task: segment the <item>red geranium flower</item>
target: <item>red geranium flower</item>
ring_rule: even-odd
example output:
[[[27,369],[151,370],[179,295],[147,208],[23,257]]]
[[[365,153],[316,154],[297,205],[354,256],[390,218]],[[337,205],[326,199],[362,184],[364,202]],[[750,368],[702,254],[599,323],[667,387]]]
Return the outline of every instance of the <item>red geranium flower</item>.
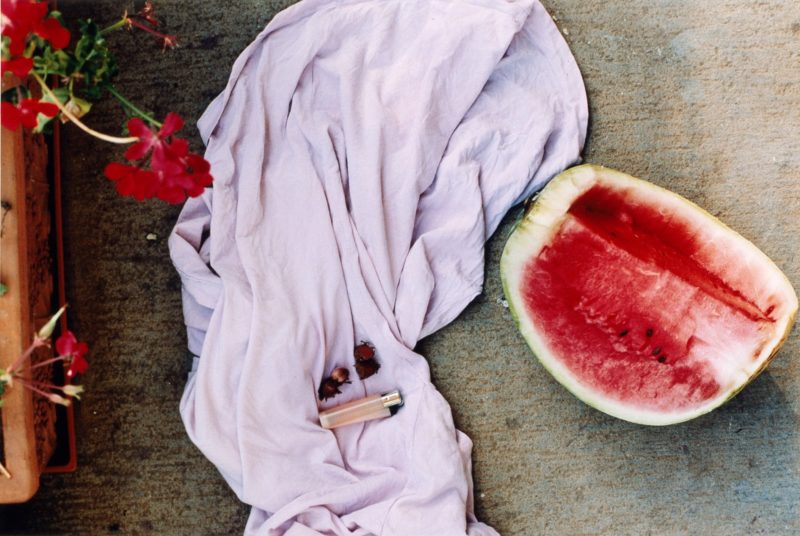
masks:
[[[126,152],[124,156],[126,159],[131,161],[143,159],[147,156],[151,149],[162,148],[167,138],[182,128],[184,123],[181,117],[177,113],[169,112],[166,117],[161,128],[157,133],[152,131],[141,119],[136,118],[129,120],[127,127],[130,134],[139,138],[140,141],[131,146]]]
[[[48,117],[54,117],[59,111],[58,107],[54,104],[40,101],[37,99],[22,99],[17,106],[9,102],[2,102],[0,110],[0,121],[3,126],[11,130],[17,130],[21,124],[26,128],[36,128],[38,121],[38,114],[42,114]]]
[[[55,18],[47,17],[48,11],[48,3],[29,0],[2,0],[2,36],[8,36],[10,40],[9,51],[12,56],[18,56],[23,54],[28,36],[33,33],[50,42],[54,49],[63,49],[69,44],[70,38],[69,31]]]
[[[209,186],[213,181],[210,171],[210,165],[201,155],[190,153],[188,143],[185,139],[174,138],[173,134],[183,127],[183,120],[176,113],[168,113],[161,128],[156,132],[151,129],[140,119],[131,119],[128,123],[128,132],[140,139],[127,150],[124,156],[127,160],[138,162],[134,165],[115,163],[110,164],[104,169],[105,176],[116,183],[119,194],[132,196],[138,200],[155,197],[174,204],[182,203],[188,196],[193,197],[201,195],[205,187]],[[150,170],[143,169],[142,161],[150,157]]]
[[[118,163],[111,163],[106,166],[104,173],[109,180],[115,181],[117,186],[117,191],[124,196],[131,196],[140,201],[145,199],[154,197],[158,190],[157,178],[152,171],[145,170],[135,166]]]
[[[16,76],[21,78],[27,76],[33,66],[33,59],[25,57],[22,57],[10,60],[2,60],[2,75],[9,71]]]
[[[84,356],[88,351],[88,345],[84,342],[78,342],[77,338],[71,331],[67,330],[57,340],[55,346],[57,351],[60,356],[68,358],[69,367],[65,375],[69,378],[73,378],[76,374],[82,374],[87,370],[89,365]]]
[[[159,176],[161,186],[157,194],[159,198],[167,202],[175,204],[182,203],[187,197],[196,197],[201,195],[206,187],[212,184],[213,178],[210,172],[210,163],[204,159],[201,155],[188,152],[188,141],[181,139],[177,139],[163,147],[163,155],[155,149],[151,161],[151,167]]]

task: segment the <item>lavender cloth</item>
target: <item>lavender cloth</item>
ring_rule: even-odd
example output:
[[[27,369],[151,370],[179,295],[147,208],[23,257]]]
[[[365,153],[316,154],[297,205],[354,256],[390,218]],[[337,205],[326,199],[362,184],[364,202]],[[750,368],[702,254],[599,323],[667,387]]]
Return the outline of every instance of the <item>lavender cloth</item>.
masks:
[[[472,513],[470,440],[454,428],[449,406],[431,383],[426,359],[412,351],[418,340],[450,322],[482,290],[484,245],[506,211],[580,157],[587,121],[586,97],[580,74],[565,42],[541,5],[533,0],[306,0],[280,13],[237,60],[225,91],[208,107],[199,124],[216,181],[212,190],[187,202],[170,239],[171,257],[181,276],[190,350],[199,356],[186,386],[180,409],[190,438],[216,466],[240,499],[253,506],[246,534],[496,535]],[[326,431],[317,424],[320,408],[399,388],[406,405],[392,418]],[[354,343],[372,341],[382,366],[378,374],[362,382],[355,378],[335,399],[319,404],[316,391],[320,381],[338,366],[351,366]]]

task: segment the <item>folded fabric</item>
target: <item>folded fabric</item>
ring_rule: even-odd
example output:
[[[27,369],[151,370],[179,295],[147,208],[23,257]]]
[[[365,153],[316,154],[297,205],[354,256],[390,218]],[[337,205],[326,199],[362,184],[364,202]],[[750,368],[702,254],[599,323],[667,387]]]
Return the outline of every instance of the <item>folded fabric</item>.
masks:
[[[240,499],[253,507],[246,534],[496,535],[472,513],[470,439],[455,429],[448,404],[431,383],[426,359],[413,351],[418,340],[450,322],[482,290],[485,242],[507,211],[580,157],[587,123],[587,104],[581,76],[564,40],[540,3],[530,0],[306,0],[279,13],[237,60],[225,91],[213,101],[199,123],[216,183],[201,197],[187,202],[170,239],[171,256],[183,282],[184,311],[190,350],[198,356],[180,405],[189,437],[216,466]],[[330,430],[320,427],[317,413],[323,408],[393,389],[400,389],[406,403],[394,417]],[[375,376],[343,385],[342,394],[322,403],[317,398],[318,385],[337,366],[353,368],[353,349],[362,340],[374,344],[381,367]]]

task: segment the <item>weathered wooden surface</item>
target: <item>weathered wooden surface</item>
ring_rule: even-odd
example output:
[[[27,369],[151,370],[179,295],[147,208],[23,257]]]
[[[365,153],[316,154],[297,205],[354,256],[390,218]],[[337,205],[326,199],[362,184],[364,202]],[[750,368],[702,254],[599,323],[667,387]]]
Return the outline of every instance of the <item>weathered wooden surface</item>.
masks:
[[[800,529],[800,337],[795,331],[767,371],[728,405],[691,423],[665,428],[647,428],[612,419],[580,403],[555,382],[531,356],[502,304],[497,264],[510,219],[489,243],[486,291],[456,322],[419,345],[430,360],[436,382],[452,405],[458,425],[474,439],[476,501],[480,517],[507,535],[570,534],[798,534]],[[800,29],[800,5],[796,2],[633,0],[629,2],[545,0],[574,50],[590,94],[592,121],[586,160],[612,166],[675,190],[708,209],[765,250],[800,288]],[[99,173],[106,161],[121,155],[73,130],[64,139],[68,266],[75,327],[93,345],[93,363],[79,420],[79,472],[45,478],[37,499],[24,507],[4,510],[7,530],[25,533],[75,533],[240,534],[247,514],[216,473],[187,440],[176,410],[189,360],[184,354],[178,282],[168,259],[165,239],[178,210],[159,204],[140,205],[118,198]],[[162,116],[169,108],[194,118],[223,86],[233,60],[284,2],[237,0],[229,2],[157,2],[169,28],[181,34],[184,46],[165,55],[151,54],[148,44],[132,52],[133,42],[146,43],[143,37],[114,36],[125,71],[118,87]],[[109,21],[121,7],[117,2],[62,1],[66,16],[94,14]],[[93,123],[110,131],[119,124],[115,118],[96,115]]]
[[[47,148],[43,136],[26,132],[12,132],[2,129],[2,185],[0,189],[3,204],[0,214],[2,221],[0,236],[0,280],[7,286],[8,292],[0,298],[0,368],[8,368],[29,345],[38,326],[44,323],[52,310],[53,279],[51,271],[49,186],[47,176]],[[55,445],[55,409],[49,401],[27,390],[18,382],[4,394],[4,407],[0,409],[3,461],[12,478],[0,477],[0,504],[21,502],[30,498],[38,487],[40,474],[53,452]],[[43,382],[51,382],[53,366],[45,366],[29,372],[27,378]],[[32,364],[53,357],[51,348],[38,348],[31,357]]]

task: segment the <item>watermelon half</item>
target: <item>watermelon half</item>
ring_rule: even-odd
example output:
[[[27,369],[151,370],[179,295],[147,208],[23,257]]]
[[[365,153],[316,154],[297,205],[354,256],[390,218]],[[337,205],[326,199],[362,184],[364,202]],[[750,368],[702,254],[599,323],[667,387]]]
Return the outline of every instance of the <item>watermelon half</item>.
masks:
[[[797,296],[784,274],[754,245],[688,200],[650,183],[604,167],[585,164],[565,171],[548,184],[510,236],[501,259],[501,274],[507,300],[526,341],[547,370],[579,399],[604,412],[633,423],[665,425],[689,420],[722,405],[762,371],[788,335],[798,308]]]

